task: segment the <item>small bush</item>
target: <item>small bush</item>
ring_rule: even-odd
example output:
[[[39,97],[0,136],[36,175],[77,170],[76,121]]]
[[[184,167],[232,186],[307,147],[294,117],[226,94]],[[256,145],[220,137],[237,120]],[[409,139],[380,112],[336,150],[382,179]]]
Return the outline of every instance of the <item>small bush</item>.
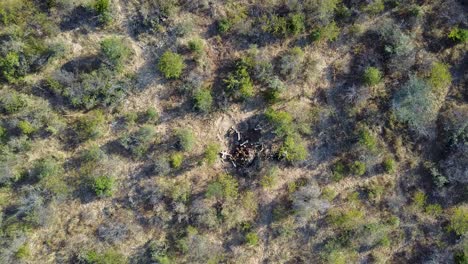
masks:
[[[2,94],[2,96],[0,99],[0,107],[4,113],[9,114],[17,113],[18,112],[23,109],[27,106],[27,102],[25,96],[14,91],[13,92],[9,92],[5,95],[6,94]]]
[[[381,82],[382,78],[382,74],[380,70],[374,67],[367,67],[364,73],[363,80],[364,78],[364,83],[369,86],[373,86],[378,84]]]
[[[209,143],[205,150],[204,155],[204,161],[210,166],[214,164],[218,158],[218,157],[220,150],[220,145],[216,143],[211,143],[210,145]]]
[[[303,70],[303,67],[305,55],[303,51],[298,47],[295,47],[290,50],[280,58],[280,72],[283,78],[287,80],[294,80],[300,77],[301,74]]]
[[[210,112],[213,102],[213,97],[212,97],[210,89],[206,88],[202,89],[200,89],[195,92],[194,97],[194,104],[196,109],[201,112],[206,113]]]
[[[99,197],[110,197],[112,196],[114,192],[115,182],[113,178],[108,176],[99,176],[94,179],[92,183],[92,188],[95,194]]]
[[[277,166],[276,166],[267,170],[267,172],[262,177],[260,180],[260,185],[265,189],[274,187],[276,185],[278,176],[278,172],[279,170]]]
[[[276,76],[275,76],[270,79],[268,79],[267,84],[267,89],[265,95],[266,95],[266,99],[271,103],[275,103],[279,101],[281,97],[281,95],[286,89],[286,87],[282,81]]]
[[[385,6],[383,0],[374,0],[374,1],[363,8],[363,12],[364,11],[370,14],[375,15],[376,15],[384,11]]]
[[[460,43],[464,43],[468,41],[468,29],[462,29],[458,27],[453,27],[455,28],[452,28],[448,35],[448,36],[452,41]]]
[[[331,42],[335,41],[338,37],[340,33],[340,29],[337,25],[336,22],[332,22],[327,25],[323,27],[315,29],[311,34],[311,40],[313,41],[320,42],[327,41]]]
[[[81,255],[80,260],[83,260],[85,264],[125,264],[127,263],[126,258],[124,255],[119,252],[110,249],[100,253],[99,253],[95,251],[89,251],[82,256]]]
[[[182,165],[184,160],[184,155],[181,153],[173,153],[170,157],[170,163],[172,168],[177,169],[181,168]]]
[[[199,38],[194,38],[196,39],[193,39],[188,42],[188,46],[191,51],[199,55],[203,53],[204,49],[204,44],[203,40]]]
[[[421,191],[418,191],[414,194],[413,199],[413,205],[419,210],[423,210],[426,204],[427,197],[425,193]]]
[[[364,218],[364,214],[361,210],[352,208],[352,209],[341,210],[335,209],[329,210],[327,218],[328,223],[332,225],[337,228],[347,230],[351,230],[357,227],[359,224]]]
[[[83,141],[91,139],[95,139],[102,135],[102,125],[104,124],[105,118],[101,111],[93,111],[82,117],[77,121],[75,130],[80,140]]]
[[[15,253],[15,257],[18,259],[22,259],[23,260],[28,258],[31,254],[29,245],[26,243],[20,247]]]
[[[223,80],[225,81],[227,91],[234,95],[235,98],[246,99],[252,97],[254,94],[254,89],[253,82],[248,71],[247,65],[242,62],[238,62],[235,71],[230,73],[227,79]]]
[[[428,215],[435,217],[437,217],[441,215],[443,211],[441,205],[437,204],[431,204],[426,206],[425,211]]]
[[[158,67],[165,77],[169,79],[176,79],[180,77],[185,67],[185,65],[183,57],[179,54],[168,51],[166,51],[159,60]]]
[[[443,90],[449,87],[452,81],[452,77],[447,64],[437,62],[432,65],[432,67],[429,75],[429,79],[428,82],[433,88],[438,95],[440,90]],[[443,93],[439,95],[442,96],[443,96]]]
[[[305,29],[305,18],[303,14],[299,13],[291,13],[288,17],[284,17],[276,15],[272,15],[269,17],[265,16],[261,18],[261,22],[263,22],[262,30],[270,33],[275,35],[279,37],[284,37],[290,35],[294,36],[302,33]]]
[[[366,165],[362,162],[358,161],[354,161],[350,166],[350,169],[351,173],[355,175],[360,176],[364,175],[366,171]]]
[[[103,23],[106,24],[110,22],[112,18],[111,17],[111,0],[95,0],[92,6],[93,9],[97,12],[99,16],[99,20]]]
[[[375,151],[377,147],[377,140],[370,130],[365,128],[359,130],[358,141],[360,145],[371,151]]]
[[[293,121],[293,117],[288,112],[282,111],[277,111],[271,108],[270,108],[265,112],[266,117],[271,123],[273,125],[275,134],[281,137],[292,134],[294,132]]]
[[[128,60],[132,52],[130,47],[120,39],[116,37],[111,37],[104,40],[100,43],[102,56],[104,62],[112,68],[119,71],[124,67],[124,65]]]
[[[332,179],[335,181],[339,181],[345,177],[347,173],[347,168],[345,164],[341,161],[337,161],[339,162],[335,163],[332,169]]]
[[[20,130],[22,134],[26,135],[30,135],[37,131],[37,128],[35,127],[29,122],[25,120],[22,120],[18,122],[18,127]]]
[[[206,194],[207,198],[211,198],[213,197],[217,199],[231,200],[235,200],[238,196],[238,183],[236,179],[230,175],[226,174],[220,174],[215,181],[211,182],[207,187]]]
[[[258,245],[259,239],[258,235],[257,234],[253,232],[248,232],[245,237],[245,241],[249,246],[254,247]]]
[[[148,122],[156,122],[159,118],[159,114],[157,110],[153,107],[148,107],[145,113],[145,121]]]
[[[9,52],[5,57],[0,58],[0,72],[2,75],[2,77],[11,83],[15,82],[20,75],[18,71],[18,69],[20,65],[19,56],[17,53],[13,52]]]
[[[427,134],[428,128],[434,122],[437,117],[438,109],[436,106],[436,99],[430,87],[422,80],[412,76],[409,81],[400,89],[395,94],[392,102],[395,115],[400,122],[408,123],[409,127],[419,134]]]
[[[187,151],[191,151],[195,145],[196,141],[192,130],[188,129],[179,129],[176,133],[177,141],[178,145],[181,150]]]
[[[124,136],[120,139],[120,143],[126,150],[130,151],[135,158],[141,158],[148,150],[151,145],[151,143],[155,140],[156,134],[155,128],[146,124],[133,134]]]
[[[56,176],[63,172],[62,166],[54,159],[52,158],[43,158],[36,161],[31,172],[31,177],[32,177],[37,180],[39,180]]]
[[[295,162],[304,161],[307,157],[308,154],[307,147],[304,143],[303,139],[298,135],[292,134],[294,135],[288,135],[285,139],[279,151],[279,156],[285,159],[286,161],[291,162]]]
[[[396,168],[396,164],[394,159],[390,157],[386,157],[388,158],[385,158],[382,164],[383,167],[385,172],[388,173],[394,173]]]
[[[450,227],[449,225],[450,230],[454,231],[457,235],[463,235],[467,233],[468,231],[468,208],[463,206],[459,206],[461,207],[454,208],[451,213],[450,218]]]
[[[218,30],[220,33],[224,33],[228,32],[231,28],[232,27],[232,23],[226,18],[222,18],[224,19],[219,20],[217,24]]]

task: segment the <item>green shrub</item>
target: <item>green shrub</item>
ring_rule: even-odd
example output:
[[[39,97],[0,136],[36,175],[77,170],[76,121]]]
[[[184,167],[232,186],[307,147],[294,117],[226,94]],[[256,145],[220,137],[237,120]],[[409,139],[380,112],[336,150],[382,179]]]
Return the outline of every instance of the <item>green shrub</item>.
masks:
[[[75,130],[78,136],[79,140],[84,141],[91,139],[95,139],[102,135],[102,125],[104,124],[105,118],[101,111],[93,111],[82,117],[77,121]]]
[[[98,14],[99,15],[99,19],[101,22],[106,24],[110,22],[112,18],[111,17],[111,0],[94,0],[92,7]]]
[[[123,68],[125,63],[128,62],[129,57],[132,53],[131,49],[122,39],[115,37],[111,37],[101,41],[100,45],[102,57],[104,62],[112,68],[119,71]]]
[[[257,234],[253,232],[250,232],[246,234],[245,239],[246,242],[249,246],[254,247],[258,245],[259,239],[258,235]]]
[[[393,110],[396,117],[400,122],[407,123],[411,129],[420,134],[426,134],[430,125],[434,122],[437,117],[438,109],[436,106],[436,100],[435,96],[432,92],[432,89],[422,80],[412,76],[409,81],[400,89],[398,90],[394,96],[392,104]]]
[[[386,157],[388,158],[385,158],[382,164],[383,167],[385,172],[388,173],[394,173],[396,168],[396,164],[394,159],[390,157]]]
[[[375,151],[377,147],[377,140],[370,130],[365,128],[361,128],[358,135],[358,141],[360,145],[371,151]]]
[[[220,174],[215,181],[208,184],[206,192],[206,197],[211,198],[213,197],[217,199],[234,200],[238,197],[238,183],[235,178],[228,174]]]
[[[18,77],[20,76],[18,70],[20,66],[19,56],[18,53],[14,52],[10,52],[4,57],[0,58],[0,72],[2,75],[2,77],[11,83],[15,82]]]
[[[170,52],[171,51],[166,51],[159,60],[158,67],[165,77],[165,78],[172,79],[176,79],[180,77],[183,71],[186,66],[184,62],[184,60],[182,56],[176,53]]]
[[[196,141],[192,130],[185,128],[184,129],[180,129],[176,131],[176,135],[178,144],[181,150],[187,151],[191,151],[195,145]]]
[[[343,209],[345,210],[333,209],[329,210],[327,217],[327,222],[337,228],[346,230],[350,230],[355,229],[364,218],[364,213],[359,209],[352,208],[350,209]]]
[[[99,253],[95,251],[89,251],[82,256],[81,258],[84,262],[86,264],[126,264],[127,262],[126,257],[122,254],[121,253],[111,249],[110,249],[100,253]]]
[[[267,89],[265,93],[266,99],[271,103],[275,103],[279,101],[283,92],[286,90],[286,87],[282,81],[276,76],[275,76],[270,79],[267,80]]]
[[[170,163],[172,168],[177,169],[181,168],[182,165],[184,160],[184,155],[181,153],[173,153],[170,157]]]
[[[334,21],[326,25],[326,26],[314,29],[311,34],[311,40],[313,41],[320,42],[327,41],[331,42],[335,41],[338,37],[340,33],[340,29]]]
[[[202,39],[198,38],[194,38],[188,42],[188,46],[191,51],[199,55],[203,53],[204,49],[204,43]]]
[[[125,113],[123,118],[124,118],[126,125],[134,125],[136,122],[138,118],[138,113],[133,111],[128,111],[130,112]]]
[[[350,166],[350,169],[351,173],[355,175],[360,176],[364,175],[366,171],[366,165],[362,162],[358,161],[354,161]]]
[[[236,70],[228,75],[228,78],[223,80],[225,81],[227,91],[234,95],[235,98],[247,99],[254,95],[254,88],[247,66],[242,62],[238,62],[236,66]]]
[[[455,28],[452,28],[448,35],[449,38],[455,42],[464,43],[468,41],[468,29],[462,29],[458,27],[453,27]]]
[[[94,179],[92,183],[92,188],[95,194],[100,197],[110,197],[113,195],[115,186],[115,181],[112,177],[106,176],[99,176],[95,178]]]
[[[305,30],[305,17],[303,14],[295,13],[297,14],[292,14],[289,16],[288,31],[291,35],[297,35],[301,33]]]
[[[157,110],[153,107],[148,107],[145,113],[145,121],[148,122],[156,122],[159,118],[159,114]]]
[[[210,166],[214,164],[218,158],[218,157],[220,150],[221,149],[219,144],[217,143],[211,143],[207,145],[207,146],[204,153],[204,161]]]
[[[213,102],[213,98],[211,94],[211,92],[209,88],[205,88],[203,89],[198,89],[194,94],[194,104],[196,109],[201,112],[206,113],[210,112]]]
[[[363,80],[364,78],[364,83],[369,86],[373,86],[378,84],[381,82],[382,78],[382,74],[380,70],[374,67],[367,67],[364,73]]]
[[[280,72],[281,76],[288,80],[294,80],[300,77],[303,72],[303,68],[305,56],[305,54],[300,47],[294,47],[288,51],[281,57],[280,62]]]
[[[426,204],[427,197],[425,193],[421,191],[418,191],[414,194],[413,199],[413,205],[419,210],[423,210]]]
[[[22,134],[26,135],[30,135],[38,130],[29,122],[25,120],[22,120],[18,122],[18,127],[20,130]]]
[[[303,161],[306,159],[308,154],[307,147],[304,142],[304,141],[299,135],[293,134],[286,136],[286,137],[279,151],[279,156],[285,159],[286,161],[291,162],[296,162]]]
[[[468,231],[468,208],[465,206],[459,206],[461,207],[454,208],[450,216],[450,227],[449,225],[450,230],[454,231],[457,235],[463,235],[467,233]]]
[[[126,150],[130,151],[132,155],[136,158],[141,158],[147,152],[150,147],[152,142],[155,140],[156,134],[155,128],[149,125],[145,125],[133,134],[124,136],[120,139],[120,143]]]
[[[385,6],[383,0],[374,0],[374,1],[363,8],[363,12],[364,11],[370,14],[375,15],[376,15],[384,11]]]
[[[63,171],[62,167],[55,159],[48,157],[50,158],[42,158],[34,162],[34,164],[31,172],[31,176],[37,180],[54,177],[55,176],[59,176]]]
[[[268,171],[264,174],[260,180],[260,185],[265,189],[274,187],[276,185],[278,176],[278,172],[279,170],[277,166],[275,166],[271,168],[267,170]]]
[[[231,21],[230,21],[226,18],[222,18],[224,19],[220,19],[217,24],[218,30],[221,33],[225,33],[229,31],[231,29],[232,25]]]
[[[332,179],[335,181],[339,181],[345,177],[347,173],[347,168],[345,164],[341,161],[337,161],[339,162],[335,163],[332,169]]]
[[[299,13],[292,13],[287,17],[283,17],[276,15],[272,15],[268,17],[266,16],[262,17],[260,21],[264,23],[262,30],[270,33],[280,37],[284,37],[289,35],[293,35],[293,36],[297,35],[301,33],[305,30],[305,18],[303,14]]]
[[[449,66],[446,64],[438,62],[435,62],[432,66],[431,71],[429,75],[429,78],[428,83],[432,86],[435,91],[437,95],[443,96],[443,92],[442,94],[437,93],[441,90],[449,87],[452,81],[452,77],[451,74],[449,70]]]
[[[7,114],[11,114],[16,113],[23,109],[27,106],[27,102],[25,96],[15,91],[11,91],[13,92],[9,92],[6,94],[2,94],[2,96],[0,99],[0,106],[3,112]]]
[[[29,245],[26,243],[25,242],[15,253],[15,257],[18,259],[24,259],[28,258],[31,254]]]
[[[273,125],[275,134],[281,137],[292,134],[294,132],[293,121],[293,117],[288,112],[282,111],[277,111],[271,108],[269,108],[265,113],[266,117],[271,123]]]
[[[428,215],[435,217],[436,217],[442,214],[443,210],[440,204],[430,204],[426,206],[425,211]]]

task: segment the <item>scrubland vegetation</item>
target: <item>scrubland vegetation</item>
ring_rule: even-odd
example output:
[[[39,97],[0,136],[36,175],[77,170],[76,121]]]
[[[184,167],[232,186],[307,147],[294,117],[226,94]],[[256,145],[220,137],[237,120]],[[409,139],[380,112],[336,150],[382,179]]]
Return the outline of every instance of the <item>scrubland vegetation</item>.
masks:
[[[443,263],[468,264],[468,32],[468,7],[465,0],[418,1],[414,0],[195,0],[4,0],[0,2],[0,263],[84,263],[88,264],[161,263]]]

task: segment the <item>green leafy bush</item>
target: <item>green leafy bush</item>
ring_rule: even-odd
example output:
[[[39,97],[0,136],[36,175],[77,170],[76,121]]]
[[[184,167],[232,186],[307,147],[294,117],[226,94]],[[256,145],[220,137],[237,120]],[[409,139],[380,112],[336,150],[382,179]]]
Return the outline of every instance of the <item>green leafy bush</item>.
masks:
[[[424,192],[420,191],[418,191],[414,193],[413,200],[413,205],[419,210],[423,210],[426,204],[427,196]]]
[[[94,0],[94,3],[92,4],[92,8],[98,13],[100,21],[106,24],[110,22],[112,18],[111,15],[111,0]]]
[[[464,43],[468,41],[468,29],[464,29],[457,27],[453,27],[455,28],[452,28],[448,35],[449,38],[455,42]]]
[[[443,91],[441,94],[440,91],[446,89],[450,85],[452,81],[452,77],[450,72],[449,70],[449,66],[446,64],[438,62],[435,62],[432,66],[429,76],[429,78],[428,83],[433,87],[434,91],[437,95],[443,96]]]
[[[246,99],[252,97],[254,94],[254,89],[252,81],[246,64],[242,62],[238,62],[236,66],[236,70],[228,75],[227,79],[224,80],[226,87],[227,91],[231,93],[236,98]]]
[[[206,113],[210,112],[213,102],[213,98],[211,94],[211,92],[209,88],[204,88],[202,89],[198,89],[194,94],[194,104],[196,109],[201,112]]]
[[[113,195],[115,186],[115,181],[112,177],[108,176],[99,176],[95,178],[94,177],[92,184],[92,188],[95,194],[100,197],[110,197]]]
[[[262,17],[260,21],[264,23],[262,27],[262,30],[270,33],[280,37],[284,37],[290,35],[294,36],[302,33],[305,29],[305,18],[303,14],[299,13],[291,13],[288,17],[284,17],[276,15],[272,15],[268,17],[266,16]]]
[[[219,144],[215,143],[210,143],[206,148],[204,154],[204,159],[207,164],[211,166],[212,165],[215,163],[218,158],[219,153],[221,149]]]
[[[9,114],[11,114],[19,112],[19,111],[27,106],[27,101],[25,96],[15,91],[12,91],[2,95],[0,99],[0,107],[4,113]]]
[[[129,57],[132,53],[131,49],[122,39],[115,37],[111,37],[104,40],[100,43],[102,57],[103,61],[113,69],[120,71],[124,66],[125,63],[128,62]]]
[[[198,38],[194,38],[188,42],[188,46],[191,51],[199,55],[203,53],[204,49],[204,43],[202,39]]]
[[[127,263],[126,258],[124,255],[119,252],[118,252],[114,250],[110,249],[100,253],[95,251],[89,251],[84,254],[80,256],[80,260],[84,261],[85,264],[125,264]]]
[[[340,161],[338,161],[333,165],[332,172],[332,179],[335,181],[339,181],[345,177],[348,172],[347,166],[346,166],[344,162]]]
[[[215,181],[214,181],[207,185],[206,196],[209,198],[213,197],[217,199],[231,200],[235,200],[238,196],[238,183],[236,179],[232,176],[228,174],[220,174]]]
[[[16,80],[19,76],[18,68],[20,65],[19,57],[18,53],[13,52],[9,52],[5,57],[0,58],[0,72],[2,75],[2,77],[11,83],[15,82]]]
[[[42,158],[34,162],[33,169],[32,167],[31,173],[31,177],[37,180],[41,180],[46,178],[50,178],[56,176],[57,176],[63,172],[62,166],[54,159],[49,157],[47,158]]]
[[[173,153],[170,157],[170,163],[172,168],[177,169],[181,168],[182,165],[184,160],[184,155],[182,153],[176,152],[178,153]]]
[[[364,11],[370,14],[375,15],[376,15],[384,11],[385,6],[383,0],[374,0],[374,1],[363,8],[363,12]]]
[[[364,175],[366,171],[366,165],[362,162],[358,161],[354,161],[350,166],[350,169],[351,173],[355,175],[360,176]]]
[[[314,29],[312,33],[311,34],[311,40],[314,41],[320,42],[327,41],[331,42],[335,41],[338,37],[340,33],[340,29],[334,21],[327,25],[319,28]]]
[[[396,169],[396,164],[394,159],[390,157],[386,157],[388,158],[385,158],[382,164],[383,167],[385,172],[388,173],[394,173]]]
[[[295,162],[304,161],[307,157],[308,154],[307,147],[304,142],[299,135],[293,134],[286,136],[286,137],[279,151],[279,156],[285,159],[286,161],[291,162]]]
[[[130,151],[133,156],[138,159],[143,157],[146,153],[150,147],[152,142],[156,139],[156,132],[153,126],[146,125],[137,130],[134,134],[126,135],[120,139],[120,143],[126,150]]]
[[[382,74],[380,70],[374,67],[367,67],[364,73],[363,80],[364,78],[364,83],[369,86],[373,86],[378,84],[381,82],[382,78]]]
[[[176,131],[177,142],[180,149],[186,151],[191,151],[195,145],[196,142],[195,137],[192,130],[185,128],[184,128]]]
[[[26,135],[30,135],[37,131],[37,128],[35,127],[29,122],[25,120],[22,120],[18,122],[18,127],[20,130],[22,134]]]
[[[266,111],[265,115],[266,117],[271,123],[274,127],[274,130],[275,134],[281,137],[294,133],[293,118],[288,112],[282,111],[277,111],[271,108],[270,108]]]
[[[430,88],[424,81],[415,77],[411,77],[409,81],[400,89],[395,93],[392,104],[395,115],[400,122],[408,123],[409,127],[420,134],[426,134],[429,126],[434,122],[437,117],[438,108],[436,106],[436,99]]]
[[[224,19],[220,19],[217,24],[218,30],[221,33],[225,33],[229,31],[231,29],[232,25],[231,21],[230,21],[226,18],[222,18]]]
[[[294,47],[287,52],[281,57],[280,62],[280,73],[284,79],[289,80],[294,80],[302,76],[300,76],[303,71],[303,67],[305,56],[304,52],[298,47]]]
[[[460,206],[453,209],[451,214],[450,217],[450,224],[449,228],[454,231],[457,235],[463,235],[467,233],[468,231],[468,208],[464,206]]]
[[[366,128],[363,128],[359,130],[358,139],[359,144],[367,149],[371,151],[375,151],[377,148],[377,140],[370,130]]]
[[[347,230],[351,230],[357,227],[364,218],[364,213],[359,209],[351,208],[349,209],[335,209],[329,210],[327,217],[327,222],[331,225],[337,228]]]
[[[79,140],[84,141],[92,139],[96,139],[102,135],[102,127],[104,123],[105,119],[104,114],[100,111],[96,110],[91,112],[84,116],[79,118],[76,124],[75,130],[78,136]]]
[[[158,64],[158,67],[165,77],[169,79],[176,79],[180,77],[183,71],[186,66],[184,62],[184,60],[182,56],[176,53],[170,52],[171,51],[166,51],[161,57]]]
[[[159,114],[157,110],[153,107],[148,107],[145,113],[145,121],[148,122],[156,122],[159,118]]]
[[[253,232],[248,232],[245,237],[245,241],[249,246],[254,247],[258,245],[259,239],[258,235],[257,234]]]

